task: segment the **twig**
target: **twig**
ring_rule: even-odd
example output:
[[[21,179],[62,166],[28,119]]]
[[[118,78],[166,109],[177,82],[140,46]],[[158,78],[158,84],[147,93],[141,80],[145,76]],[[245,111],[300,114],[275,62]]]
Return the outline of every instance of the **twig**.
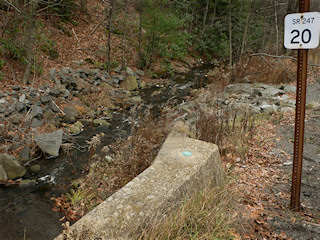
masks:
[[[28,166],[30,163],[39,159],[43,156],[41,155],[37,157],[32,159],[26,163],[25,164],[24,166]]]
[[[92,35],[101,24],[106,20],[107,16],[105,16],[102,21],[99,22],[93,29],[90,33],[89,35]]]
[[[38,91],[42,93],[45,93],[45,91],[38,89],[33,88],[31,87],[32,88],[24,86],[19,86],[25,89]],[[15,85],[8,85],[6,86],[13,87],[17,85]]]
[[[65,115],[64,111],[51,99],[52,103],[56,106],[63,115]]]
[[[0,117],[8,123],[13,125],[16,129],[24,135],[30,140],[33,141],[26,133],[17,126],[16,125],[12,123],[4,117],[0,116]]]
[[[20,14],[21,12],[15,5],[10,2],[6,1],[8,0],[3,0],[8,4],[11,5],[15,10],[16,8],[16,12],[17,10]]]
[[[80,42],[74,29],[72,27],[72,32],[73,32],[78,43],[79,48],[80,46]]]
[[[254,53],[250,55],[250,57],[255,56],[263,56],[277,58],[286,59],[286,58],[290,59],[297,60],[297,58],[293,58],[295,57],[280,55],[282,56],[268,54],[264,53]]]
[[[263,56],[276,58],[285,59],[291,59],[297,61],[297,58],[289,56],[285,56],[281,55],[281,56],[266,54],[267,53],[253,53],[255,54],[251,54],[250,57],[255,56]],[[307,64],[310,66],[320,67],[320,65],[309,63]]]

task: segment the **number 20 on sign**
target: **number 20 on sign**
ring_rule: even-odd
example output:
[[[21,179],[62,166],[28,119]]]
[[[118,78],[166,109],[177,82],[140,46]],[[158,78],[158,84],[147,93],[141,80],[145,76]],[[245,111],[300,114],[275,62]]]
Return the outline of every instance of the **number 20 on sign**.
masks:
[[[312,49],[318,47],[319,43],[320,33],[320,12],[306,12],[304,13],[298,13],[286,15],[285,20],[284,46],[288,49]]]

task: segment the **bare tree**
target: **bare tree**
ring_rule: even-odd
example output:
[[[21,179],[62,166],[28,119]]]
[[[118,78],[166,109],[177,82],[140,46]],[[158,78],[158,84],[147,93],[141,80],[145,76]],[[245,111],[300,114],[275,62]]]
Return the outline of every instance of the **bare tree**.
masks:
[[[228,15],[229,23],[229,52],[230,50],[229,55],[229,65],[232,66],[233,60],[232,61],[233,56],[232,41],[232,19],[231,4],[231,0],[228,0],[228,7],[229,17]]]
[[[26,36],[26,55],[27,65],[24,72],[22,81],[25,85],[26,83],[27,85],[30,74],[32,65],[33,54],[34,40],[35,36],[36,20],[36,13],[38,6],[38,0],[35,0],[28,3],[29,7],[29,13],[25,13],[26,18],[28,23],[27,27]]]
[[[278,1],[276,0],[274,0],[274,15],[275,23],[276,39],[276,55],[280,54],[279,53],[279,46],[278,48],[279,40],[279,33],[278,18],[278,9],[277,11],[278,5]]]
[[[111,68],[111,40],[112,22],[113,11],[114,5],[116,0],[111,0],[110,3],[109,13],[108,26],[108,35],[107,50],[108,48],[107,55],[107,70],[110,74]]]
[[[125,59],[127,40],[126,42],[127,38],[128,26],[127,27],[128,10],[128,0],[124,0],[125,7],[124,24],[124,32],[122,38],[122,66],[125,66],[126,64],[126,57]]]
[[[204,14],[202,27],[201,36],[202,37],[204,33],[205,29],[206,21],[208,13],[209,7],[209,1],[211,0],[207,0],[206,3],[205,13]]]
[[[241,58],[244,52],[245,43],[247,36],[249,25],[249,20],[250,20],[252,0],[249,0],[248,4],[249,4],[247,12],[246,21],[245,27],[242,40],[240,55],[240,60],[241,62]]]

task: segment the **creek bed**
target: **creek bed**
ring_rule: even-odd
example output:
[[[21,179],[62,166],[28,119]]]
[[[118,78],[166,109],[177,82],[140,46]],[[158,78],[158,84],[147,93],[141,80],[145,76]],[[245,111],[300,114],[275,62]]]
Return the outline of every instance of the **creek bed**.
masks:
[[[128,119],[129,111],[125,111],[115,114],[110,127],[88,125],[81,134],[72,137],[68,137],[68,141],[72,141],[79,150],[74,149],[69,152],[60,151],[59,157],[50,159],[41,158],[35,161],[42,166],[41,171],[33,176],[29,171],[25,177],[36,180],[36,184],[31,185],[23,188],[19,186],[0,187],[0,240],[18,240],[16,239],[47,240],[52,239],[56,236],[63,230],[61,225],[63,217],[61,213],[52,211],[53,205],[52,197],[57,197],[69,191],[71,181],[85,175],[89,165],[90,153],[80,146],[86,146],[86,141],[91,139],[95,135],[99,133],[104,133],[100,147],[114,143],[118,138],[127,138],[130,134],[130,125]],[[172,105],[181,103],[186,95],[187,96],[192,88],[203,87],[206,83],[205,73],[213,67],[213,65],[204,65],[204,66],[192,69],[189,73],[177,75],[174,79],[168,80],[166,86],[158,85],[145,89],[141,90],[140,94],[143,100],[145,106],[151,105],[153,114],[158,117],[161,107],[167,104]],[[159,94],[152,96],[154,91],[159,91]]]

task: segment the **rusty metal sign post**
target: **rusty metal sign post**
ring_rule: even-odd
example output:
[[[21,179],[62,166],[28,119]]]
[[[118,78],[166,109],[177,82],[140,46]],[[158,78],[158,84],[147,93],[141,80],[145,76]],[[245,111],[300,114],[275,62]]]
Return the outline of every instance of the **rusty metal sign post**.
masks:
[[[308,53],[308,49],[299,49],[298,52],[297,82],[296,103],[295,128],[294,142],[293,165],[292,176],[291,197],[290,206],[291,210],[296,211],[300,211],[301,180],[302,176],[303,149],[304,142],[305,116],[306,97],[306,93],[307,67]],[[299,9],[299,13],[309,12],[310,4],[310,0],[300,0]]]
[[[300,14],[290,14],[285,17],[285,37],[284,44],[286,48],[293,49],[298,49],[297,85],[296,102],[295,129],[294,143],[293,164],[292,179],[290,208],[294,211],[300,211],[301,180],[302,174],[303,147],[304,141],[306,94],[307,67],[308,53],[308,49],[317,47],[319,44],[319,23],[318,21],[319,13],[309,13],[310,4],[310,0],[300,0],[299,9]]]
[[[304,143],[305,114],[306,98],[306,89],[307,71],[308,49],[299,49],[298,52],[297,82],[296,103],[295,128],[294,142],[293,165],[292,176],[291,197],[290,208],[294,211],[300,211],[301,180],[302,176],[303,147]],[[309,0],[300,0],[299,9],[299,13],[309,12],[309,8],[310,4]]]

